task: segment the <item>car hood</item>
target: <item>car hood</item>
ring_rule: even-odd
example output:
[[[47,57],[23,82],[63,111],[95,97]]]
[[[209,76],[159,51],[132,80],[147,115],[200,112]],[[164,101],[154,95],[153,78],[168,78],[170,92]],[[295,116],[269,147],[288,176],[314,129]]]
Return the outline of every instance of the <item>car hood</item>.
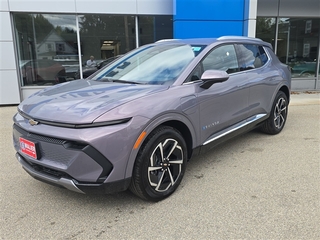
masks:
[[[91,123],[97,118],[110,110],[135,99],[143,97],[161,91],[168,89],[168,86],[158,85],[142,85],[121,83],[103,82],[88,80],[77,80],[75,81],[69,82],[53,86],[40,91],[32,95],[21,103],[18,107],[19,111],[36,120],[42,120],[61,123],[80,124]]]

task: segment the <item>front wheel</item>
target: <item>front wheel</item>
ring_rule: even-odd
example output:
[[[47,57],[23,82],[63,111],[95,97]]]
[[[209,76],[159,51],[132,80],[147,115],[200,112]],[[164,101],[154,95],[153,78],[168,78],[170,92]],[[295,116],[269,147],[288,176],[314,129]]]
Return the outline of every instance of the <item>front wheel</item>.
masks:
[[[147,200],[156,201],[162,200],[172,194],[176,190],[182,179],[185,171],[187,159],[187,149],[185,141],[181,135],[180,132],[173,128],[168,126],[161,126],[149,135],[139,152],[136,161],[133,172],[132,181],[129,189],[135,194],[140,197]]]
[[[288,100],[286,94],[281,91],[280,90],[277,94],[273,104],[269,118],[264,122],[261,128],[262,131],[269,134],[278,134],[283,128],[286,122],[288,111]]]

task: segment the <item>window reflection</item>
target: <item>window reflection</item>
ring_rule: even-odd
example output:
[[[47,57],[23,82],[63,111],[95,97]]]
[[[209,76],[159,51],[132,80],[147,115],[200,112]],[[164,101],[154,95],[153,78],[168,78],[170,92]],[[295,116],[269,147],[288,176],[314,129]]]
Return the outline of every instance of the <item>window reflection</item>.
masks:
[[[256,27],[256,37],[261,39],[264,41],[271,43],[274,49],[275,49],[275,41],[276,23],[276,18],[259,17],[257,18]]]
[[[92,78],[95,80],[106,81],[124,81],[145,84],[168,84],[172,83],[195,56],[193,49],[189,45],[179,44],[172,44],[168,45],[149,45],[139,48],[115,62]]]
[[[247,44],[238,44],[237,46],[240,51],[242,56],[240,60],[241,63],[240,70],[243,71],[252,69],[262,67],[268,60],[267,54],[262,46]]]
[[[79,16],[79,24],[80,30],[81,48],[83,57],[82,61],[85,65],[92,55],[94,57],[96,64],[102,61],[125,53],[135,48],[136,46],[136,41],[134,28],[135,24],[134,16],[117,16],[109,15],[89,14]]]
[[[22,86],[39,85],[50,85],[67,81],[68,79],[68,66],[78,65],[78,61],[77,57],[78,53],[77,49],[75,16],[67,15],[33,14],[17,13],[13,15],[14,19],[16,34],[18,55],[21,80]]]
[[[162,39],[172,39],[173,37],[173,33],[172,16],[139,16],[139,46],[144,45],[146,44],[155,42]]]
[[[276,22],[275,18],[257,17],[257,25],[256,36],[266,41],[271,43],[276,50],[276,53],[280,60],[282,62],[289,65],[292,70],[292,78],[315,78],[320,72],[316,73],[317,65],[319,62],[318,56],[319,50],[319,36],[320,18],[279,18],[278,23],[278,37],[276,42],[274,41],[275,37]]]
[[[90,14],[79,15],[53,14],[43,14],[13,13],[15,29],[18,60],[20,65],[19,72],[22,86],[34,86],[51,85],[80,78],[80,76],[87,77],[101,68],[107,65],[115,59],[133,49],[137,46],[136,32],[140,38],[140,45],[153,42],[165,38],[172,38],[172,16],[142,16],[139,20],[139,29],[136,31],[136,16],[124,15]],[[79,53],[78,49],[80,49],[80,53],[82,65],[82,74],[80,74],[79,57]],[[80,37],[80,42],[78,44],[77,35],[78,30]],[[77,30],[76,18],[79,22],[79,29]],[[89,58],[93,60],[88,62]]]
[[[83,67],[82,70],[82,77],[86,78],[92,74],[110,63],[118,57],[128,52],[136,47],[135,20],[135,17],[126,15],[120,16],[101,14],[86,14],[78,17],[79,21],[79,28],[81,43],[82,62]],[[81,77],[80,72],[77,72],[75,76],[76,79]]]
[[[278,46],[278,50],[277,54],[282,62],[287,64],[291,66],[292,70],[292,77],[300,77],[304,78],[315,77],[316,71],[318,51],[319,37],[319,19],[309,19],[287,18],[280,18],[279,21]]]
[[[225,71],[230,74],[239,71],[239,66],[235,50],[234,45],[224,45],[215,49],[209,54],[207,56],[203,61],[203,65],[204,71],[209,70],[220,70]]]

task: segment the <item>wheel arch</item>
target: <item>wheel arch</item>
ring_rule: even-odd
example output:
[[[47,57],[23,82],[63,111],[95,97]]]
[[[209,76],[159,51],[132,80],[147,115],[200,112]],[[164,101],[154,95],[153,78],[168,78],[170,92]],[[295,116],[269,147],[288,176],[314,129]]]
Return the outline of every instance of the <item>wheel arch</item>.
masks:
[[[131,180],[129,188],[134,194],[146,200],[157,201],[164,199],[173,193],[179,185],[183,177],[186,167],[187,161],[188,149],[182,133],[178,131],[179,126],[174,123],[169,123],[167,122],[160,125],[151,131],[141,144],[139,152],[136,158],[132,172]]]
[[[188,127],[182,122],[176,120],[172,120],[170,121],[164,122],[160,125],[157,127],[162,126],[169,126],[174,128],[180,132],[186,143],[187,147],[188,156],[188,160],[191,158],[193,149],[192,145],[193,143],[192,136],[190,131]]]
[[[285,85],[284,85],[278,90],[284,92],[288,100],[288,104],[290,101],[290,92],[289,88]]]
[[[166,115],[161,117],[162,118],[157,118],[150,122],[146,128],[142,132],[148,133],[143,137],[143,141],[139,144],[139,148],[132,151],[130,155],[130,160],[128,161],[125,173],[125,177],[131,177],[134,168],[135,162],[137,155],[141,148],[145,143],[149,135],[158,128],[162,126],[169,126],[179,131],[184,139],[186,143],[188,155],[187,158],[190,159],[193,153],[193,149],[196,143],[196,133],[191,122],[180,114],[176,113],[167,113]]]

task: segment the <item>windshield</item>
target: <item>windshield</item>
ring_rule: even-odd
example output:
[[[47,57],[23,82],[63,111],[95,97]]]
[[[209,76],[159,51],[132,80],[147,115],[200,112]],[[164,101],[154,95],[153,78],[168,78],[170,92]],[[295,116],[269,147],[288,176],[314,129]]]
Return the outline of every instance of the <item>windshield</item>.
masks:
[[[119,59],[92,77],[93,80],[101,81],[122,82],[142,84],[172,84],[191,61],[199,51],[199,49],[185,44],[178,43],[176,44],[168,44],[150,45],[136,49],[128,54]]]

